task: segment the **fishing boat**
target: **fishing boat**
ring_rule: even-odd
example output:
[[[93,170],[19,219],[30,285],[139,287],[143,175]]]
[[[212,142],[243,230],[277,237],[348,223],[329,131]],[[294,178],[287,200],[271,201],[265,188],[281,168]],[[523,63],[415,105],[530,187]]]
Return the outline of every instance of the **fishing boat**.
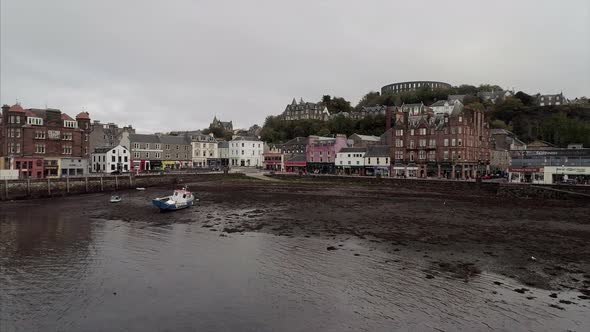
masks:
[[[194,195],[189,191],[185,188],[181,189],[175,190],[171,196],[156,198],[152,200],[153,205],[159,208],[163,211],[177,210],[181,209],[186,208],[193,205],[195,200]]]
[[[113,195],[112,197],[111,195],[110,202],[113,203],[117,203],[122,201],[122,198],[121,197],[117,195]]]

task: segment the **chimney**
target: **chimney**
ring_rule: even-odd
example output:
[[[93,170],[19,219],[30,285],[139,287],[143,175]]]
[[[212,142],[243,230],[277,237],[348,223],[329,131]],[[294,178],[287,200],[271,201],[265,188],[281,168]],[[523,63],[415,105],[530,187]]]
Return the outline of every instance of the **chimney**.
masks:
[[[385,131],[389,130],[391,127],[391,118],[392,106],[387,106],[386,109],[386,124]]]

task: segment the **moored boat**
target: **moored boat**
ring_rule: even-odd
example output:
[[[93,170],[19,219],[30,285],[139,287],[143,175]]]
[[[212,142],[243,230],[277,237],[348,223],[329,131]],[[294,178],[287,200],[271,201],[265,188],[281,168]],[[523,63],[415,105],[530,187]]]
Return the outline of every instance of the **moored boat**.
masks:
[[[152,204],[164,211],[173,210],[177,210],[181,209],[186,208],[193,205],[195,200],[194,195],[189,191],[185,188],[178,190],[174,190],[173,195],[159,198],[152,199]]]
[[[112,197],[111,195],[110,202],[113,203],[117,203],[122,201],[122,198],[121,197],[117,195],[113,195]]]

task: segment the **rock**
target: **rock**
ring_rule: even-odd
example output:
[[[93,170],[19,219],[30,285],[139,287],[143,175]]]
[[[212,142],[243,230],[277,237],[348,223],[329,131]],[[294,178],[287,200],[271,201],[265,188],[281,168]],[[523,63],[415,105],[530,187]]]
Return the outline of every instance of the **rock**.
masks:
[[[578,298],[585,300],[590,300],[590,296],[583,295],[579,295]]]
[[[498,281],[494,281],[494,284],[497,285],[502,285],[503,283]]]
[[[356,253],[354,253],[354,256],[360,256],[360,254]]]
[[[530,290],[526,289],[527,288],[517,288],[519,289],[514,289],[514,291],[522,294]]]
[[[326,248],[328,251],[332,251],[337,250],[337,248],[333,246],[329,246]]]
[[[559,306],[555,304],[549,304],[549,306],[560,310],[565,310],[564,308]]]
[[[426,279],[434,279],[434,276],[429,274],[427,274],[426,277]]]
[[[557,298],[557,294],[555,293],[553,293],[548,296],[552,298]]]
[[[527,296],[526,298],[529,300],[535,299],[537,297],[531,296]]]
[[[575,304],[575,303],[568,300],[560,300],[559,303],[566,304]]]

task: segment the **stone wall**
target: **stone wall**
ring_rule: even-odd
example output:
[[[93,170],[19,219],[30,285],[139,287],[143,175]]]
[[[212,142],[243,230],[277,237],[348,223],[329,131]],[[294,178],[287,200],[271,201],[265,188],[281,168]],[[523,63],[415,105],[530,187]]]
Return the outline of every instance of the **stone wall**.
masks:
[[[232,178],[242,178],[244,174],[167,174],[165,175],[129,175],[115,176],[44,179],[12,180],[0,181],[0,200],[8,200],[59,196],[120,190],[141,187],[150,187],[194,182],[211,181]]]

